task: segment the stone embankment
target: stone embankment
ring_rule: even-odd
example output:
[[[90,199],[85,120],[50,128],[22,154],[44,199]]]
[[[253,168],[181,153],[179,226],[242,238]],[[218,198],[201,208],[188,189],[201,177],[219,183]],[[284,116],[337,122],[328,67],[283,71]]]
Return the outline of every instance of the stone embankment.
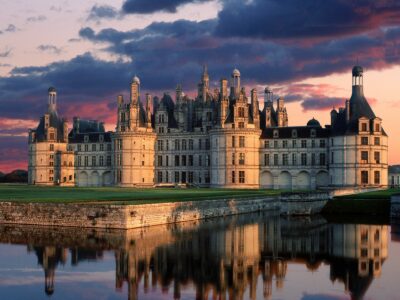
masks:
[[[121,205],[94,203],[67,204],[43,203],[26,203],[0,202],[0,223],[11,224],[27,224],[36,225],[104,228],[129,229],[164,224],[188,221],[246,213],[269,210],[277,210],[284,214],[309,214],[318,213],[329,199],[329,193],[288,193],[281,196],[260,197],[241,199],[228,199],[193,201],[136,205]]]

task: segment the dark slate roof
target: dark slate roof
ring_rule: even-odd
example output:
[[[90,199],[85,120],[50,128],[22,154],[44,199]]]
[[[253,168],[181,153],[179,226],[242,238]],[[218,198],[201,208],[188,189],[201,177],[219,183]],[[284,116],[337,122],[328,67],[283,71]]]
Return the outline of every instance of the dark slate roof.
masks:
[[[53,127],[56,128],[57,132],[57,141],[61,143],[64,139],[63,138],[64,133],[63,124],[64,120],[58,117],[58,115],[56,111],[50,111],[49,114],[49,127]],[[38,142],[42,142],[46,140],[45,124],[44,115],[40,120],[39,124],[35,132],[36,134],[36,141]]]
[[[85,136],[89,136],[89,140],[88,143],[92,143],[99,142],[100,140],[100,135],[103,135],[104,139],[104,142],[111,142],[111,133],[113,132],[101,132],[83,133],[79,133],[71,134],[72,132],[71,130],[71,132],[69,135],[69,143],[84,143],[84,138]]]
[[[272,126],[276,126],[278,125],[276,112],[273,105],[273,102],[265,102],[264,105],[263,111],[262,111],[260,116],[261,128],[264,129],[265,129],[266,119],[266,108],[268,105],[271,109],[271,122]]]
[[[363,91],[363,87],[360,85],[356,85],[352,87],[352,94],[350,100],[350,118],[349,122],[346,122],[346,109],[341,110],[337,113],[337,117],[332,127],[332,135],[348,135],[357,134],[359,130],[358,127],[358,122],[359,118],[364,117],[371,121],[376,118],[374,113],[367,101],[364,95]],[[386,132],[382,129],[382,134],[386,136]]]
[[[175,103],[173,101],[170,95],[166,94],[164,94],[160,102],[160,107],[162,104],[165,108],[168,114],[168,128],[178,128],[176,120],[174,116]]]
[[[326,128],[319,127],[301,126],[293,126],[289,127],[277,127],[263,128],[261,138],[264,139],[273,139],[273,134],[275,130],[278,130],[278,138],[274,139],[283,139],[302,138],[311,138],[311,130],[316,130],[316,134],[315,138],[324,138],[329,136],[330,130]],[[293,129],[297,131],[297,136],[293,137],[292,133]]]
[[[400,173],[400,165],[391,165],[393,166],[389,166],[388,169],[389,173]]]
[[[79,126],[79,133],[102,132],[105,132],[105,130],[103,122],[100,122],[96,120],[84,120],[78,119],[78,120],[74,118],[73,131],[78,131],[78,127],[77,129],[76,126]]]

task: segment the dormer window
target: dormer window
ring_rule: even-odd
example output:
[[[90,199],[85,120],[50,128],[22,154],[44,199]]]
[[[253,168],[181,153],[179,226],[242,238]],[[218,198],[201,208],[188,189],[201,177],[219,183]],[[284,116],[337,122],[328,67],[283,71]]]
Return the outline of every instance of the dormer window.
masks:
[[[279,133],[278,130],[274,130],[273,132],[273,136],[274,138],[278,138],[279,137]]]
[[[362,123],[361,126],[361,131],[366,132],[367,130],[367,123]]]
[[[292,138],[296,138],[297,136],[297,130],[293,129],[295,130],[292,130]]]
[[[311,129],[310,133],[311,137],[316,137],[316,130],[315,129]]]
[[[380,124],[375,124],[375,130],[376,132],[380,132]]]
[[[99,141],[102,142],[104,141],[104,136],[103,135],[99,135]]]
[[[86,135],[84,137],[84,142],[89,142],[89,137],[90,136]]]

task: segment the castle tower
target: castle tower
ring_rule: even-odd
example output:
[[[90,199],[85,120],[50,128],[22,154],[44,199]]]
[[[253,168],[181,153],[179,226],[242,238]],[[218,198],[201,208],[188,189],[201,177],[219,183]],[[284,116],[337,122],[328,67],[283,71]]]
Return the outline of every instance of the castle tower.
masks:
[[[48,111],[49,113],[53,112],[57,114],[57,93],[55,88],[54,87],[50,87],[48,90]]]
[[[251,92],[251,111],[255,128],[260,128],[260,120],[259,107],[259,103],[256,89],[252,89]]]
[[[364,95],[363,88],[363,68],[360,66],[354,66],[352,70],[352,94],[349,100],[345,101],[345,107],[339,108],[339,111],[331,110],[332,136],[330,143],[330,166],[329,170],[332,186],[359,186],[374,187],[387,185],[387,148],[388,138],[382,127],[382,120],[375,115]]]
[[[241,75],[239,70],[235,68],[232,72],[231,77],[231,97],[235,97],[239,95],[240,91],[240,77]]]
[[[276,114],[277,112],[277,117],[278,127],[287,127],[288,125],[288,116],[286,108],[284,105],[284,99],[283,97],[279,97],[277,100],[277,109]]]
[[[268,86],[264,90],[264,104],[263,113],[265,117],[265,122],[264,126],[267,128],[269,128],[273,126],[274,111],[273,106],[273,93]]]

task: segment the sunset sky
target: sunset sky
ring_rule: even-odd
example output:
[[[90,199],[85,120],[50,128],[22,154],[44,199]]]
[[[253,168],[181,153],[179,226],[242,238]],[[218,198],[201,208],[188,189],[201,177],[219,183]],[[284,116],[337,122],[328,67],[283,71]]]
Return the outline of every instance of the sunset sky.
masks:
[[[303,125],[314,116],[323,124],[329,124],[329,110],[342,106],[351,94],[351,68],[358,63],[364,67],[364,92],[376,115],[383,119],[383,125],[389,136],[389,164],[400,164],[400,0],[323,0],[124,0],[0,0],[0,171],[5,172],[15,169],[27,169],[27,129],[36,127],[40,118],[46,111],[48,86],[57,88],[59,113],[71,122],[73,116],[105,121],[108,130],[114,130],[116,115],[116,96],[121,93],[128,96],[130,80],[135,74],[140,77],[142,94],[148,92],[157,97],[168,91],[172,96],[178,82],[189,96],[194,97],[203,65],[207,63],[212,87],[217,86],[220,77],[228,77],[235,67],[241,71],[242,82],[248,93],[253,86],[258,88],[260,101],[266,84],[272,88],[276,96],[283,96],[288,103],[289,125]]]

